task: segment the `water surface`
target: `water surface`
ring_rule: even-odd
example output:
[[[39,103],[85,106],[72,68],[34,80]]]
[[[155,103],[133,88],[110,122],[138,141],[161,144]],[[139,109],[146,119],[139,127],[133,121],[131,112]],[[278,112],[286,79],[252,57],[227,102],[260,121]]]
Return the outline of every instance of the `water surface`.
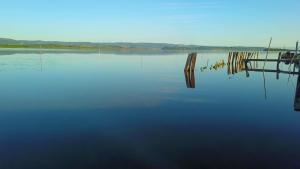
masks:
[[[229,76],[226,65],[216,70],[210,67],[223,59],[226,63],[228,53],[223,52],[213,53],[199,52],[196,68],[194,88],[186,84],[186,77],[183,71],[187,54],[126,55],[81,53],[38,53],[0,54],[0,169],[61,169],[92,169],[96,168],[117,169],[123,168],[138,169],[160,169],[239,168],[300,168],[300,112],[294,111],[294,103],[297,81],[297,77],[281,73],[278,80],[275,73],[249,72],[249,78],[244,70]],[[272,69],[276,68],[276,64],[267,64],[266,68]],[[279,67],[285,70],[290,69],[283,64]],[[272,53],[270,57],[276,58],[278,53]],[[260,57],[264,58],[265,54],[261,53]],[[257,66],[262,68],[262,62]]]

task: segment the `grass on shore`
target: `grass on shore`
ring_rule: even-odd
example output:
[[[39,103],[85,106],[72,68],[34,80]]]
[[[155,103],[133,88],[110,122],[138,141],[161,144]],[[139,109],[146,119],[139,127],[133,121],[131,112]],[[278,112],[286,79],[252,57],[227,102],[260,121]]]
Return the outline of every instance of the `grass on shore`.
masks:
[[[18,48],[42,49],[65,49],[84,50],[99,50],[99,49],[103,51],[136,51],[143,50],[145,49],[139,48],[127,48],[118,46],[106,45],[96,46],[78,45],[70,45],[52,44],[0,44],[0,48],[14,48],[18,49]]]

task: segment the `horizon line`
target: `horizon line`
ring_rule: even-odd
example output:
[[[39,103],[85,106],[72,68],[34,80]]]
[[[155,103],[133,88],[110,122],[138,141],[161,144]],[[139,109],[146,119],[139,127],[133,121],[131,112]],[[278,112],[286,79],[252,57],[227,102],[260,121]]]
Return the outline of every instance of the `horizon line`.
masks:
[[[17,39],[4,37],[0,37],[0,39],[6,39],[18,41],[33,41],[50,42],[56,42],[73,43],[93,43],[97,44],[106,43],[120,43],[137,44],[165,44],[174,45],[191,46],[196,46],[213,47],[229,47],[227,48],[234,47],[241,47],[258,48],[268,48],[266,44],[266,46],[256,46],[238,45],[207,45],[193,44],[179,43],[161,42],[151,42],[139,41],[135,42],[125,41],[106,41],[108,42],[102,41],[97,41],[99,42],[93,41],[77,41],[59,40],[31,40]],[[293,47],[272,47],[270,48],[275,48],[284,49],[295,48]],[[297,42],[296,40],[295,44]]]

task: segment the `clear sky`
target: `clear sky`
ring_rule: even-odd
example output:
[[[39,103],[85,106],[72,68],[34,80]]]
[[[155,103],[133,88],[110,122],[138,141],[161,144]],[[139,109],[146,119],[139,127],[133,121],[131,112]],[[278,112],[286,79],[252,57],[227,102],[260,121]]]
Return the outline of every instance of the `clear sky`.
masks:
[[[273,36],[273,46],[280,47],[291,47],[300,37],[300,0],[125,0],[32,0],[2,0],[0,8],[0,37],[28,40],[49,40],[72,41],[115,42],[160,42],[205,45],[226,45],[267,46],[270,37]]]

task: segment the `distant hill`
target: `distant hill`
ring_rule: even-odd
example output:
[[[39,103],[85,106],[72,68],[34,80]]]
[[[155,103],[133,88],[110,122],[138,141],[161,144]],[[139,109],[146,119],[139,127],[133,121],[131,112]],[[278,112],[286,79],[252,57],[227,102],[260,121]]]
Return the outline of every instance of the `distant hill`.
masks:
[[[125,42],[105,43],[83,42],[72,42],[50,41],[37,41],[21,40],[17,40],[5,38],[0,38],[0,48],[33,48],[56,49],[71,49],[92,50],[113,51],[147,51],[178,52],[201,51],[205,50],[208,51],[230,51],[234,50],[239,51],[263,51],[267,49],[260,47],[251,47],[235,46],[231,47],[221,46],[211,46],[189,45],[174,44],[162,43],[129,43]],[[274,48],[270,50],[276,51],[281,49]]]
[[[18,41],[12,39],[4,38],[0,38],[0,44],[11,44],[18,43]]]

